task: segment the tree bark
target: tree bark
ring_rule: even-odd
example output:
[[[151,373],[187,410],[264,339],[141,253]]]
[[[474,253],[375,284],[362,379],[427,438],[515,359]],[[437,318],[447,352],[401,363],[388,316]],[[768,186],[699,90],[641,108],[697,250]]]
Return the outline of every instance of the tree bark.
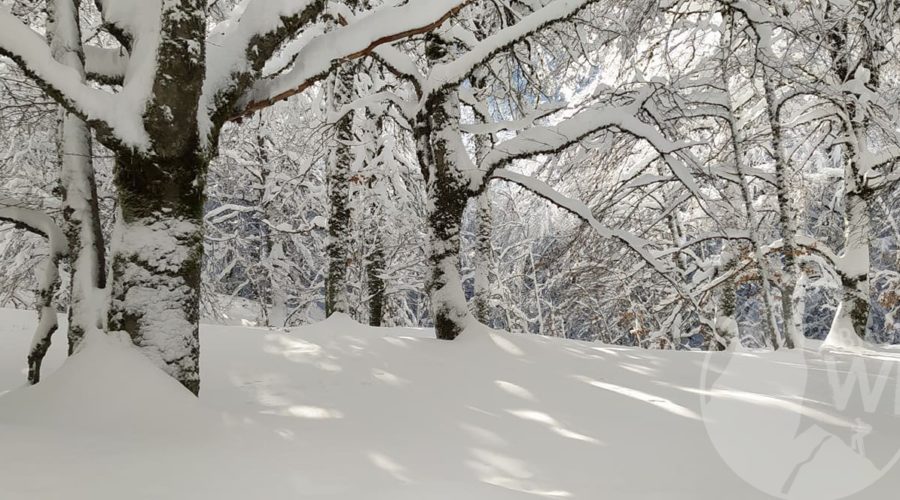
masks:
[[[468,154],[462,149],[459,127],[460,113],[458,96],[453,90],[446,90],[432,95],[416,118],[414,133],[416,138],[417,154],[426,184],[427,204],[426,208],[429,231],[428,261],[431,268],[428,289],[432,305],[432,312],[437,338],[452,341],[460,334],[467,324],[469,313],[460,278],[460,261],[462,217],[469,197],[468,181],[459,170],[457,155]],[[436,64],[448,60],[451,56],[447,42],[438,35],[429,34],[426,38],[426,55],[431,63]]]
[[[844,173],[843,185],[844,221],[844,248],[839,262],[841,283],[840,302],[828,336],[842,336],[843,332],[834,331],[850,325],[858,339],[866,339],[869,316],[870,287],[868,277],[871,269],[870,248],[870,202],[874,193],[867,185],[867,179],[860,174],[858,162],[860,149],[865,145],[869,120],[859,109],[856,95],[845,91],[846,102],[841,130],[844,140],[840,146]],[[829,3],[826,9],[826,17],[841,16],[833,20],[833,28],[827,33],[835,79],[840,84],[850,79],[850,68],[852,49],[848,46],[849,28],[845,12],[833,12],[834,6]],[[863,47],[859,63],[871,72],[871,83],[877,87],[879,78],[879,66],[875,61],[875,52],[884,50],[878,36],[870,32],[861,43]],[[864,2],[852,8],[866,9],[870,5]],[[860,12],[866,19],[868,13]]]
[[[106,276],[105,246],[102,232],[93,162],[91,132],[87,125],[76,116],[61,109],[62,117],[59,142],[59,155],[60,167],[59,190],[62,199],[63,227],[68,243],[71,275],[70,286],[70,303],[68,317],[68,354],[72,354],[81,342],[87,329],[99,327],[102,321],[94,301],[98,290],[105,286]],[[78,16],[81,0],[70,0],[71,8],[57,8],[55,0],[50,0],[47,5],[49,42],[54,59],[73,69],[85,80],[84,59]]]
[[[798,248],[796,243],[797,223],[788,182],[788,163],[783,151],[782,128],[780,121],[773,82],[774,78],[771,70],[763,66],[763,82],[766,105],[767,118],[769,122],[772,136],[772,146],[775,162],[775,176],[779,214],[779,223],[783,244],[783,266],[781,296],[784,347],[792,349],[799,340],[793,299],[800,270],[797,262]]]
[[[346,281],[351,233],[350,185],[351,167],[354,160],[350,145],[353,139],[353,113],[349,112],[341,117],[335,125],[335,140],[327,170],[328,195],[330,204],[330,211],[328,229],[328,241],[326,251],[329,259],[326,286],[325,312],[328,317],[336,312],[349,313],[349,300],[347,292]],[[350,102],[353,94],[353,84],[355,76],[354,65],[345,62],[331,79],[332,89],[332,108],[337,111]]]
[[[721,62],[722,66],[721,71],[722,83],[728,98],[726,102],[727,108],[727,120],[729,127],[731,145],[743,203],[750,229],[749,234],[754,257],[759,270],[765,317],[764,322],[764,328],[765,336],[775,349],[779,346],[778,329],[771,289],[771,274],[764,253],[758,230],[759,226],[759,218],[753,203],[749,182],[744,163],[744,144],[742,134],[738,126],[739,118],[736,114],[732,100],[727,68],[728,59],[731,53],[733,30],[732,24],[733,14],[730,9],[725,12],[723,24],[727,26],[728,34],[723,33],[723,39],[720,45],[722,52]]]
[[[119,198],[119,215],[113,243],[111,301],[109,315],[109,329],[126,331],[135,343],[150,358],[196,395],[199,391],[199,305],[201,280],[203,191],[207,162],[207,157],[192,151],[180,158],[163,158],[156,156],[131,155],[123,152],[117,153],[115,177]]]
[[[366,275],[367,289],[369,296],[369,325],[378,327],[382,326],[384,315],[386,285],[383,276],[385,269],[385,256],[380,235],[376,234],[372,239],[371,243],[372,247],[367,258],[366,269]]]
[[[490,324],[492,314],[490,305],[491,287],[491,282],[490,278],[493,265],[492,258],[492,209],[489,189],[485,189],[477,198],[477,228],[475,238],[475,271],[474,294],[472,300],[472,309],[477,320],[483,324]]]

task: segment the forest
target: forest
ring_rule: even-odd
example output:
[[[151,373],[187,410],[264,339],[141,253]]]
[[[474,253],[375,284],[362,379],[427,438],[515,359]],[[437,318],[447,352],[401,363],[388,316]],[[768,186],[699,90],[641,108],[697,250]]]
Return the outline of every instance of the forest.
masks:
[[[547,406],[543,411],[496,407],[505,419],[546,426],[558,441],[541,445],[524,430],[508,440],[521,448],[517,459],[476,448],[478,485],[464,473],[442,477],[440,463],[416,480],[411,470],[421,457],[412,452],[405,467],[380,451],[367,452],[366,465],[347,465],[357,488],[319,494],[304,478],[273,498],[531,498],[531,497],[718,499],[719,487],[733,488],[735,498],[880,498],[897,487],[900,474],[889,473],[900,451],[900,0],[0,0],[0,499],[248,498],[267,490],[197,490],[216,481],[187,473],[177,490],[141,490],[128,478],[94,489],[98,482],[64,471],[63,457],[42,490],[39,456],[89,456],[83,467],[113,467],[129,478],[157,444],[134,440],[133,448],[105,453],[65,440],[31,449],[33,426],[69,434],[66,414],[104,429],[135,419],[128,432],[184,417],[185,430],[211,408],[255,415],[282,412],[303,426],[288,432],[332,446],[336,440],[379,433],[381,396],[360,394],[355,372],[365,373],[365,383],[445,387],[448,401],[439,395],[384,395],[396,408],[416,408],[397,432],[475,426],[456,412],[494,404],[488,389]],[[784,455],[801,430],[769,447],[750,438],[787,413],[851,432],[847,445],[813,471],[803,469],[838,431],[762,475],[769,454]],[[635,441],[667,450],[647,468],[682,460],[731,471],[701,486],[678,484],[676,469],[636,487],[644,476],[630,471],[616,487]],[[641,402],[641,412],[664,410],[666,434],[646,438],[646,428],[623,415],[621,443],[605,451],[569,448],[607,441],[571,429],[551,409],[589,428],[609,432],[605,414],[625,411],[616,398]],[[572,464],[604,463],[602,480],[581,476],[568,482],[569,468],[524,471],[558,453]],[[370,410],[376,423],[331,429],[317,438],[308,421],[352,420]],[[220,445],[247,459],[314,452]],[[351,441],[322,461],[323,475],[335,474],[344,455],[359,454]],[[535,387],[513,381],[514,358],[528,360],[523,379],[561,398],[534,398]],[[452,438],[423,432],[422,457],[428,446],[458,446]],[[366,479],[371,467],[387,474],[401,487]],[[293,363],[270,373],[264,353]],[[209,462],[211,476],[244,464]],[[467,436],[498,443],[482,429]],[[265,483],[262,464],[247,474]],[[74,491],[54,483],[78,477]],[[472,460],[449,453],[455,468]],[[240,409],[243,396],[261,410]],[[116,464],[116,452],[136,460]],[[410,367],[405,378],[390,367]]]

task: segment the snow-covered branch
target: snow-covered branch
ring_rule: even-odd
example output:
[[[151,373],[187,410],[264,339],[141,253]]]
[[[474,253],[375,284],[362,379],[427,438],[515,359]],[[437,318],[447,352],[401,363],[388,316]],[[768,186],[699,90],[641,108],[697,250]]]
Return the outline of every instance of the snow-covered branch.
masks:
[[[99,90],[92,88],[83,81],[78,71],[55,60],[49,46],[43,37],[17,18],[4,6],[0,6],[0,54],[13,60],[51,96],[71,111],[97,127],[110,128],[123,121],[120,108],[116,106],[114,96]]]
[[[33,233],[44,236],[48,240],[49,254],[38,284],[36,307],[38,316],[38,324],[34,334],[27,358],[28,362],[28,381],[32,384],[39,382],[42,361],[50,345],[51,337],[58,327],[56,310],[53,306],[53,297],[59,286],[59,264],[61,259],[66,256],[68,249],[65,235],[53,219],[43,212],[18,206],[3,199],[0,203],[0,222],[7,222]]]
[[[312,40],[298,52],[294,66],[289,72],[257,81],[241,98],[230,118],[238,119],[299,93],[326,76],[334,61],[354,59],[367,55],[380,46],[405,38],[434,30],[466,5],[471,0],[413,0],[403,5],[380,8],[354,22]]]
[[[513,138],[499,144],[487,154],[482,163],[482,169],[488,177],[496,169],[516,160],[560,151],[586,138],[603,130],[614,128],[646,141],[661,154],[673,172],[692,193],[699,194],[699,189],[685,164],[674,154],[686,145],[670,141],[652,126],[640,120],[637,116],[641,109],[649,89],[644,89],[627,105],[606,105],[590,107],[583,110],[553,126],[529,128]],[[479,190],[483,187],[479,185],[472,188]]]
[[[566,196],[553,189],[550,185],[536,178],[516,173],[506,169],[496,169],[493,173],[492,178],[502,180],[516,184],[587,222],[601,237],[615,239],[625,244],[639,255],[647,263],[662,275],[666,276],[674,270],[672,264],[660,260],[651,251],[649,242],[629,232],[604,226],[592,214],[589,207],[580,201]]]
[[[431,95],[458,84],[470,76],[473,70],[496,55],[544,28],[573,16],[597,0],[556,0],[525,17],[515,24],[499,31],[473,46],[468,52],[450,62],[433,68],[424,87],[422,101],[427,100]]]
[[[129,60],[127,52],[122,48],[106,48],[90,45],[84,45],[85,71],[89,79],[106,84],[123,84]]]

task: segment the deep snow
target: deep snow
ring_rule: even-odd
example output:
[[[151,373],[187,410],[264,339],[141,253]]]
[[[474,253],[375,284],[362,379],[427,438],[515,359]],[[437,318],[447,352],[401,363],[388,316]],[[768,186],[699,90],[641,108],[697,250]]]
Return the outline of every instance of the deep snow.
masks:
[[[833,492],[875,483],[852,498],[892,499],[900,487],[900,467],[877,477],[900,449],[900,419],[896,418],[897,351],[824,356],[812,348],[793,353],[706,353],[649,351],[471,329],[454,342],[436,341],[428,330],[368,328],[344,318],[286,331],[227,326],[202,327],[201,396],[198,401],[122,341],[97,334],[88,339],[85,349],[59,368],[64,354],[64,336],[60,333],[47,361],[44,381],[33,388],[22,388],[34,313],[0,309],[0,500],[210,499],[521,499],[533,498],[628,499],[771,499],[751,484],[799,498],[818,489]],[[873,388],[884,382],[882,398],[872,403],[850,391],[845,407],[839,390],[836,403],[829,374],[841,382],[852,363],[864,362]],[[864,433],[865,453],[857,451]]]

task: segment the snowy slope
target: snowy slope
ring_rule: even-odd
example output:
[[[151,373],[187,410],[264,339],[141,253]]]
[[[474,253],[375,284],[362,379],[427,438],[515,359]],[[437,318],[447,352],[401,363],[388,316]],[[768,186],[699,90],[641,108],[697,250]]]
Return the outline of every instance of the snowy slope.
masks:
[[[867,499],[893,498],[900,485],[900,468],[888,469],[900,447],[900,426],[895,409],[899,354],[890,351],[824,356],[811,348],[798,353],[703,353],[647,351],[473,329],[454,342],[435,341],[426,330],[368,328],[343,317],[286,332],[227,326],[207,326],[202,329],[202,388],[199,402],[159,372],[124,343],[107,337],[91,337],[86,348],[37,386],[23,390],[25,349],[34,319],[30,312],[0,310],[0,465],[0,500],[210,499],[526,499],[530,498],[629,499],[772,499],[758,488],[778,493],[789,483],[787,498],[829,498],[832,491]],[[854,363],[864,363],[874,388],[883,383],[883,397],[872,403],[849,392],[846,404],[834,401],[830,373],[842,381]],[[62,345],[56,344],[46,365],[49,372],[62,363]],[[850,452],[854,437],[866,433],[864,453]],[[875,483],[859,493],[853,489]]]

